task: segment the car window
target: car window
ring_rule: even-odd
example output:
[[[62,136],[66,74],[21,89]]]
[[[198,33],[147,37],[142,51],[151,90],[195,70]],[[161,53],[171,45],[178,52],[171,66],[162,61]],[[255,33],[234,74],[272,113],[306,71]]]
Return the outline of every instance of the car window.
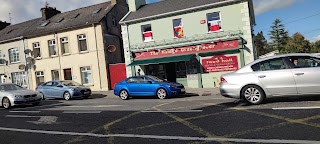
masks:
[[[48,83],[44,84],[46,86],[53,86],[53,82],[46,82]]]
[[[139,82],[142,83],[147,83],[149,80],[145,77],[137,77]]]
[[[127,81],[125,82],[130,83],[138,83],[139,81],[140,80],[136,77],[134,77],[127,79]]]
[[[53,81],[52,86],[56,86],[60,84],[58,82],[54,82]]]
[[[284,58],[275,58],[277,59],[273,59],[260,62],[256,64],[255,64],[251,67],[253,71],[263,71],[276,70],[287,69],[287,67],[283,59]]]
[[[291,63],[292,63],[294,68],[305,68],[316,67],[320,67],[320,59],[315,57],[305,56],[298,56],[294,57],[290,57],[289,59]]]

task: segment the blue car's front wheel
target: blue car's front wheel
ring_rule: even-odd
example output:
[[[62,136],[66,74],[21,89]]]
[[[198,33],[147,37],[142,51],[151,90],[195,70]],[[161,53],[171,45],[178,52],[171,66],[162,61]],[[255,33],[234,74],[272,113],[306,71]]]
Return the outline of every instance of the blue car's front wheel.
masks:
[[[119,95],[122,100],[127,100],[129,97],[129,95],[127,91],[125,90],[121,90],[120,93],[120,95]]]
[[[161,88],[160,87],[157,91],[157,97],[160,99],[165,99],[167,97],[167,93],[165,89]]]

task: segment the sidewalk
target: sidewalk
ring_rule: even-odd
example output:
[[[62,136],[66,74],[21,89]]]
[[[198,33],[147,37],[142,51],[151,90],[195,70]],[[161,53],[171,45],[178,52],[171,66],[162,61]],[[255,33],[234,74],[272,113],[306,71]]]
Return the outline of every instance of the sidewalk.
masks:
[[[201,96],[208,96],[219,95],[220,93],[219,89],[217,88],[186,88],[186,93],[189,94],[193,94]],[[93,94],[101,94],[109,96],[114,95],[113,92],[113,90],[109,90],[111,91],[94,91]]]

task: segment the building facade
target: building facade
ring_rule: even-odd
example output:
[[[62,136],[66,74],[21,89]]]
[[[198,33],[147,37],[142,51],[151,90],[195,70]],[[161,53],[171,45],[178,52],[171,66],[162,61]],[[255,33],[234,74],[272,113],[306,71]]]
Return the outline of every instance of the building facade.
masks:
[[[8,73],[15,75],[19,70],[19,66],[24,68],[21,73],[27,75],[26,85],[31,89],[35,89],[38,85],[51,80],[72,80],[87,86],[96,91],[104,91],[110,89],[109,64],[124,63],[121,34],[121,29],[118,23],[121,18],[128,12],[128,7],[125,0],[112,0],[112,1],[94,5],[62,13],[54,8],[47,6],[41,9],[42,17],[25,22],[20,24],[9,26],[2,30],[3,33],[17,27],[16,31],[20,31],[22,39],[13,43],[15,46],[9,43],[5,43],[0,44],[1,50],[12,52],[6,49],[17,48],[19,50],[11,50],[15,52],[18,51],[21,58],[20,62],[16,65],[10,64],[1,68],[7,68]],[[12,76],[8,82],[16,83]],[[22,27],[29,27],[23,30]],[[10,73],[7,67],[10,67]],[[33,25],[27,26],[28,23]]]
[[[125,57],[127,76],[134,76],[139,68],[146,75],[155,75],[163,78],[167,80],[181,83],[188,87],[203,88],[218,87],[220,82],[220,75],[234,71],[251,62],[255,59],[255,50],[252,39],[253,29],[255,23],[253,7],[251,0],[224,0],[220,1],[214,0],[188,0],[168,0],[146,5],[145,0],[133,0],[129,2],[129,12],[121,21]]]

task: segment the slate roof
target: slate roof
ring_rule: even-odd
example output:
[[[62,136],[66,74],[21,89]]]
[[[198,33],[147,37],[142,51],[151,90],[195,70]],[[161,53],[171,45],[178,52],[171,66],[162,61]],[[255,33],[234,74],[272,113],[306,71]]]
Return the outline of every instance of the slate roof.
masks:
[[[59,31],[74,28],[82,27],[91,25],[95,23],[99,23],[114,6],[110,1],[108,2],[102,3],[86,7],[81,8],[66,12],[58,14],[45,21],[43,21],[41,17],[17,24],[8,26],[0,31],[0,42],[3,41],[8,40],[22,36],[25,37],[31,37],[35,36],[48,34]],[[42,27],[41,25],[46,22],[50,22],[48,24]],[[100,9],[99,13],[94,14],[93,12]],[[74,18],[78,13],[78,17]]]
[[[140,8],[135,12],[131,12],[123,21],[128,21],[142,18],[146,17],[153,16],[165,13],[172,12],[185,9],[191,8],[204,5],[226,1],[228,0],[166,0],[162,1],[145,5]]]

